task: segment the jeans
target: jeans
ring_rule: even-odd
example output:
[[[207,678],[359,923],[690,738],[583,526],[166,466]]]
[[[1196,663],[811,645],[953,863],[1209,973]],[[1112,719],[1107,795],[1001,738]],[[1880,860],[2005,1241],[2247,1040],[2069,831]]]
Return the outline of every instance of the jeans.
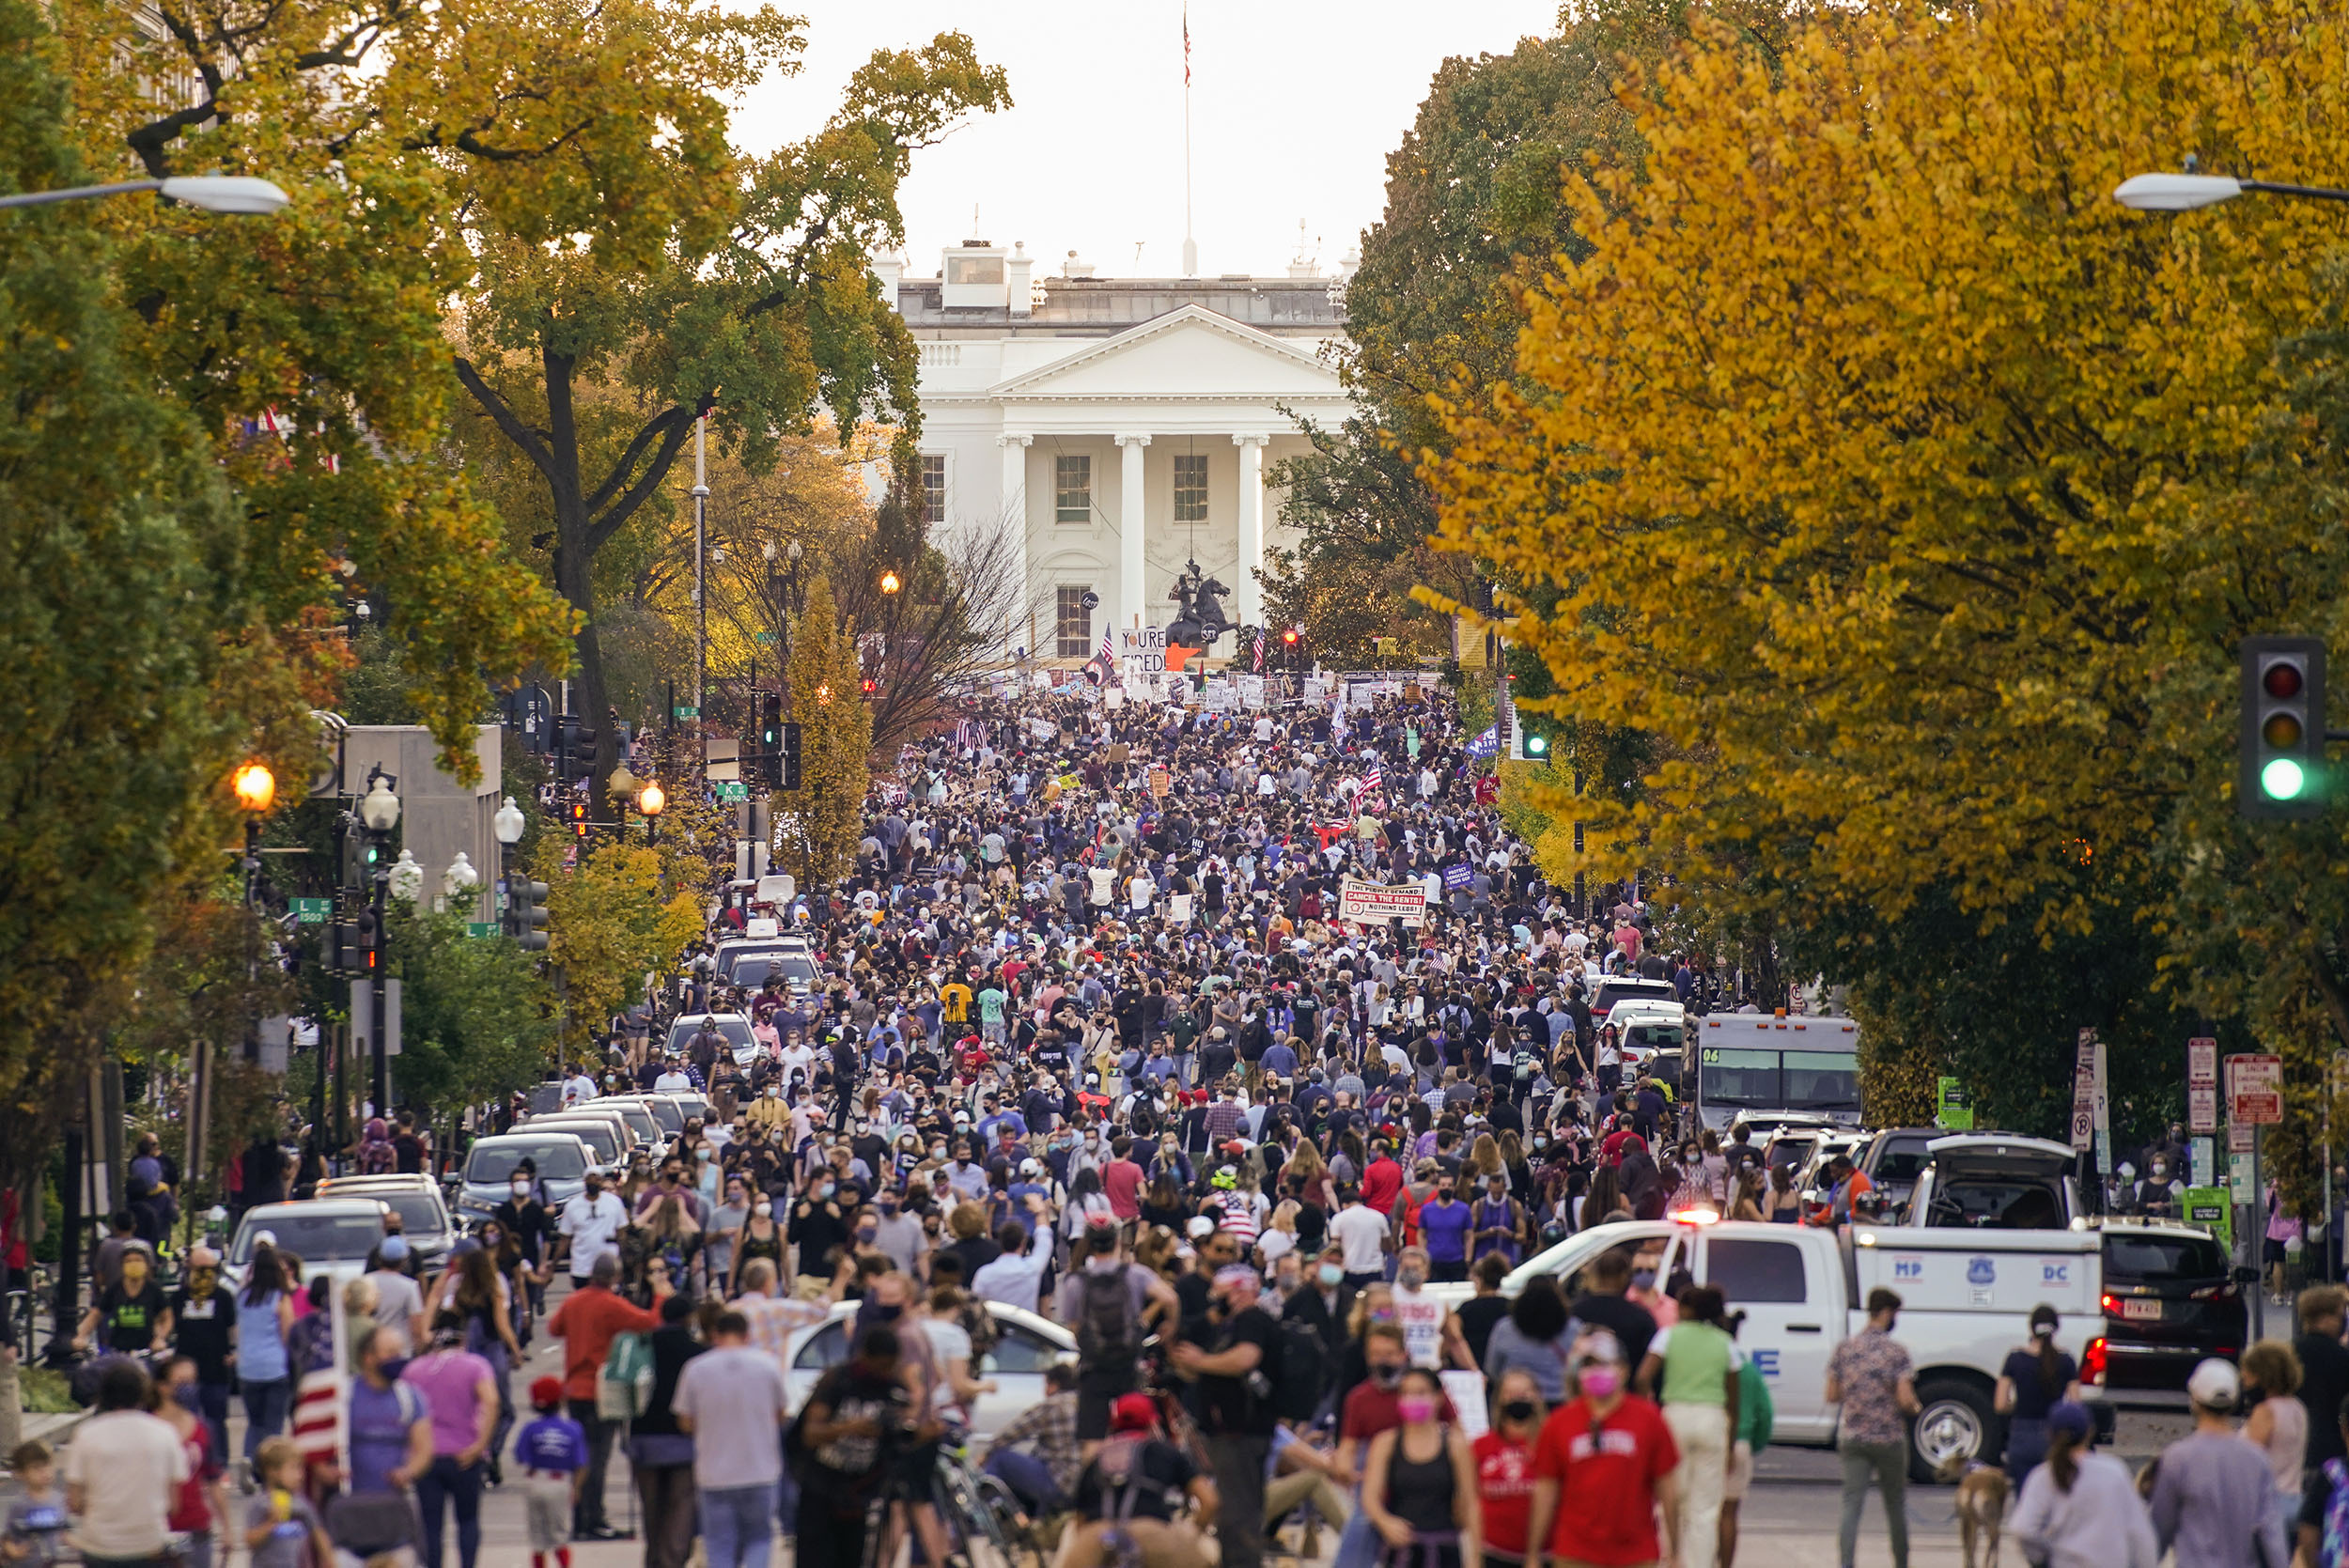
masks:
[[[1044,1462],[1034,1455],[1011,1449],[1000,1448],[990,1451],[983,1469],[1004,1483],[1032,1516],[1048,1517],[1067,1508],[1067,1498]]]
[[[1227,1435],[1218,1436],[1209,1446],[1219,1497],[1217,1526],[1222,1568],[1261,1568],[1264,1548],[1266,1470],[1270,1440],[1268,1436]]]
[[[244,1444],[244,1455],[248,1462],[253,1461],[263,1440],[281,1434],[288,1421],[295,1389],[295,1381],[290,1375],[268,1381],[240,1380],[239,1389],[245,1407],[248,1424]]]
[[[685,1568],[692,1556],[696,1516],[692,1465],[634,1465],[633,1471],[644,1511],[645,1568]]]
[[[594,1399],[566,1401],[569,1416],[582,1426],[587,1436],[588,1456],[574,1511],[573,1532],[576,1537],[610,1528],[604,1499],[605,1480],[617,1423],[599,1418]]]
[[[769,1568],[774,1531],[774,1483],[763,1483],[748,1486],[700,1490],[699,1497],[708,1568]]]
[[[1340,1535],[1333,1568],[1374,1568],[1380,1560],[1385,1550],[1384,1542],[1371,1522],[1367,1513],[1357,1501],[1352,1513],[1346,1519]]]
[[[1840,1561],[1843,1568],[1854,1568],[1861,1513],[1872,1480],[1879,1491],[1887,1517],[1894,1568],[1908,1568],[1908,1543],[1906,1500],[1907,1445],[1906,1441],[1880,1444],[1858,1443],[1843,1439],[1839,1450],[1843,1468],[1842,1511],[1839,1535]]]
[[[443,1560],[444,1507],[454,1503],[460,1568],[474,1568],[481,1543],[480,1505],[485,1475],[482,1462],[460,1468],[454,1454],[439,1454],[417,1482],[416,1494],[422,1520],[421,1557],[425,1568],[440,1568]]]

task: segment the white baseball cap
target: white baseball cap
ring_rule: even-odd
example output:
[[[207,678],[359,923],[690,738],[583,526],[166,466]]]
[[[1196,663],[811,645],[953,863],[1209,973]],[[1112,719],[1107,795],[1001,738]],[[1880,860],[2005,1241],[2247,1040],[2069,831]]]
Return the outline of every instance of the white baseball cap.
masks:
[[[2196,1405],[2212,1410],[2222,1411],[2232,1409],[2237,1402],[2240,1390],[2239,1376],[2235,1367],[2226,1360],[2211,1357],[2202,1360],[2195,1368],[2186,1384],[2186,1392]]]

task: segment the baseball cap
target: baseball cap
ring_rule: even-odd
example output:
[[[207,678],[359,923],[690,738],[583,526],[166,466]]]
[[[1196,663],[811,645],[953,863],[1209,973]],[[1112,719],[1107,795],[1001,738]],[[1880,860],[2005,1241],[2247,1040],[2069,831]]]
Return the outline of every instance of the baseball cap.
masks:
[[[1040,1162],[1032,1157],[1021,1160],[1019,1168],[1020,1172],[1023,1175],[1033,1175],[1041,1173],[1042,1168]]]
[[[1133,1432],[1149,1430],[1157,1422],[1158,1413],[1156,1405],[1148,1395],[1139,1392],[1130,1392],[1118,1397],[1111,1405],[1110,1423],[1112,1432]]]
[[[563,1402],[563,1384],[561,1379],[552,1375],[543,1375],[534,1380],[530,1386],[529,1394],[531,1404],[536,1407],[560,1406]]]
[[[2087,1407],[2078,1401],[2060,1401],[2050,1407],[2046,1420],[2050,1432],[2066,1432],[2077,1437],[2085,1437],[2093,1431],[2093,1419]]]
[[[2186,1392],[2196,1405],[2214,1410],[2229,1410],[2236,1404],[2240,1389],[2239,1377],[2233,1365],[2222,1359],[2212,1358],[2201,1360],[2195,1368],[2186,1384]]]
[[[1194,1216],[1187,1222],[1186,1231],[1188,1236],[1194,1240],[1202,1239],[1213,1234],[1216,1228],[1216,1222],[1206,1215]]]
[[[379,1245],[379,1254],[384,1263],[397,1264],[405,1260],[409,1252],[409,1245],[401,1234],[387,1234]]]

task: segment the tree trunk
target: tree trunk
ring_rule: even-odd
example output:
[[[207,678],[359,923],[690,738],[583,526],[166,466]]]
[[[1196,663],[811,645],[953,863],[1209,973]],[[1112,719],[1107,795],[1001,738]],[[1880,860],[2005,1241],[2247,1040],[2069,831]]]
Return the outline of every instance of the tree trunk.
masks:
[[[574,711],[584,717],[596,735],[594,769],[589,796],[591,816],[599,818],[605,806],[606,784],[618,760],[617,737],[611,715],[598,633],[592,569],[594,553],[577,435],[573,392],[574,361],[549,346],[542,350],[553,470],[548,475],[556,526],[557,547],[554,574],[558,590],[583,618],[575,641],[581,691]]]

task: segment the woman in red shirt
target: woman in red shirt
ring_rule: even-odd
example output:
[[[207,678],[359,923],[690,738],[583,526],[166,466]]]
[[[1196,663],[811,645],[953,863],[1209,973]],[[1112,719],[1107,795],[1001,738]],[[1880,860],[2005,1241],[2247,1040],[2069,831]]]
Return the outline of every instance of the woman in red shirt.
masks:
[[[1656,1404],[1629,1392],[1625,1353],[1614,1335],[1601,1329],[1579,1340],[1569,1363],[1579,1391],[1549,1415],[1535,1444],[1528,1563],[1537,1568],[1545,1556],[1600,1568],[1634,1568],[1664,1560],[1655,1520],[1660,1504],[1669,1529],[1676,1514],[1678,1449]],[[1676,1540],[1669,1555],[1678,1560]]]
[[[1484,1555],[1488,1561],[1521,1564],[1527,1556],[1532,1492],[1533,1447],[1547,1414],[1540,1389],[1530,1372],[1515,1368],[1503,1373],[1496,1389],[1495,1423],[1472,1444],[1482,1511]]]

